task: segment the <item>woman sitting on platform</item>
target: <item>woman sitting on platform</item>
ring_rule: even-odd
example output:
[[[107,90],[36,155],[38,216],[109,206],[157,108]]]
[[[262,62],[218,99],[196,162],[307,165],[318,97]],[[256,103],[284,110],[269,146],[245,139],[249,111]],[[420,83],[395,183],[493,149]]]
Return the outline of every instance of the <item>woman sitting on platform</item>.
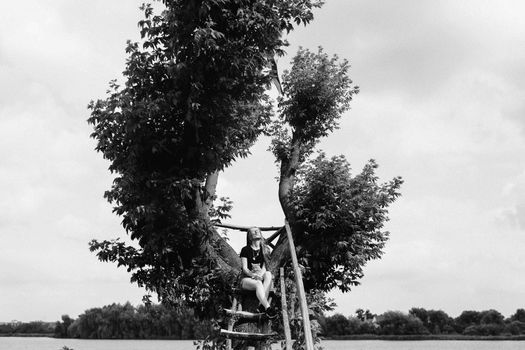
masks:
[[[276,312],[270,305],[268,301],[268,297],[272,283],[272,276],[271,272],[266,270],[266,259],[264,250],[264,246],[260,229],[255,226],[247,230],[247,245],[242,248],[240,255],[242,263],[242,271],[241,288],[245,290],[254,290],[261,305],[258,307],[258,311],[266,313],[268,317],[272,318],[276,317]]]

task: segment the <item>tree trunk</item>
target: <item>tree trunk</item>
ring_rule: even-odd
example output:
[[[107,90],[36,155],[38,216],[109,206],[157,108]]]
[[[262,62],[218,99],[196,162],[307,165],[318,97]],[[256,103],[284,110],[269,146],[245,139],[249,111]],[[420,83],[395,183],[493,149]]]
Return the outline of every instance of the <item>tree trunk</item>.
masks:
[[[292,141],[290,156],[287,158],[281,160],[280,177],[278,195],[279,195],[279,199],[284,215],[292,226],[295,221],[295,217],[293,209],[290,205],[290,193],[295,182],[295,176],[299,166],[300,166],[300,161],[301,145],[300,141],[295,138]]]
[[[217,171],[208,175],[205,184],[204,188],[200,188],[195,195],[195,203],[197,207],[198,216],[206,223],[208,234],[212,234],[209,240],[200,238],[203,243],[200,248],[217,266],[220,270],[227,274],[231,273],[233,270],[240,271],[241,267],[241,262],[238,254],[226,241],[223,237],[221,237],[211,222],[208,214],[215,195],[218,178],[218,173]]]
[[[290,202],[290,194],[295,182],[296,173],[300,165],[301,152],[302,144],[295,136],[292,141],[291,150],[289,157],[281,160],[280,175],[278,194],[280,203],[285,217],[288,221],[292,229],[293,234],[296,230],[295,228],[296,216]],[[290,254],[288,242],[288,239],[285,234],[281,234],[274,250],[272,253],[270,264],[270,269],[273,274],[276,275],[279,268],[286,261],[290,259]]]

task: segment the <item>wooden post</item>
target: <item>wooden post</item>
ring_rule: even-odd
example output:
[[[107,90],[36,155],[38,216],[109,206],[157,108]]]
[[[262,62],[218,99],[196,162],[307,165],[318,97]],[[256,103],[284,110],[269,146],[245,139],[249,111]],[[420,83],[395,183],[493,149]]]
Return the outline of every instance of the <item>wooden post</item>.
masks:
[[[237,303],[238,303],[236,294],[234,295],[232,304],[231,309],[234,313],[235,312],[237,311]],[[228,322],[228,331],[233,331],[233,327],[235,322],[233,317],[230,316],[230,318]],[[226,341],[226,350],[232,350],[232,341],[229,337]]]
[[[288,315],[288,311],[286,295],[286,290],[284,274],[284,269],[282,266],[280,269],[280,277],[281,299],[282,313],[285,338],[286,346],[286,350],[291,350],[292,348],[291,332],[290,327]]]
[[[301,270],[300,270],[298,262],[294,243],[290,227],[287,220],[285,220],[285,226],[287,234],[292,261],[296,282],[302,314],[303,320],[305,343],[306,350],[314,350],[313,340],[311,330],[309,315],[309,311],[306,300],[306,296],[303,283]]]

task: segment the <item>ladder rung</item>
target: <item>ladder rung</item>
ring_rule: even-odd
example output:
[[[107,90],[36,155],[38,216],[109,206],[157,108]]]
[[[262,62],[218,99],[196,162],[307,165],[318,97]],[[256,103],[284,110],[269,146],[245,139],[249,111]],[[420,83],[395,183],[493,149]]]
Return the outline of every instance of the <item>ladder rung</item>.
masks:
[[[261,333],[256,333],[242,332],[230,331],[222,329],[221,328],[220,334],[228,338],[244,339],[259,340],[265,340],[278,335],[277,333],[271,333],[267,334]]]
[[[241,319],[252,320],[258,320],[265,316],[265,314],[263,313],[254,313],[243,311],[234,311],[230,309],[224,309],[225,313],[232,316],[240,316]]]

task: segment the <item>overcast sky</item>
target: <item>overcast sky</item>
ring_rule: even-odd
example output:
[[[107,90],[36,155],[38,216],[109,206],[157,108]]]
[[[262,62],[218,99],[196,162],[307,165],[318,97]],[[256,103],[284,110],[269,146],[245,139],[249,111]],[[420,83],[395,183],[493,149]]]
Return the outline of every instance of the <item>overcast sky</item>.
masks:
[[[508,316],[524,306],[525,273],[525,22],[521,17],[525,9],[522,1],[380,1],[328,0],[309,27],[297,29],[290,37],[289,55],[278,60],[282,68],[300,45],[315,50],[318,45],[351,61],[351,77],[361,89],[341,122],[341,128],[320,145],[330,155],[345,154],[357,173],[370,158],[377,159],[381,181],[400,175],[405,179],[401,197],[391,208],[387,229],[392,233],[382,259],[367,264],[362,284],[346,294],[332,293],[338,305],[337,311],[349,316],[359,307],[379,313],[389,310],[408,311],[412,306],[443,310],[454,317],[464,310],[496,309]],[[109,239],[124,235],[119,222],[102,196],[111,183],[108,164],[94,149],[86,106],[91,99],[103,98],[110,79],[119,77],[125,63],[125,40],[138,38],[137,22],[141,17],[139,0],[83,1],[59,0],[30,0],[4,4],[0,18],[0,321],[58,320],[63,313],[75,317],[88,308],[117,302],[139,304],[143,291],[129,283],[129,275],[122,269],[100,262],[87,250],[90,239]],[[236,163],[219,178],[219,194],[229,196],[235,204],[231,223],[242,225],[281,225],[283,220],[277,199],[277,169],[270,154],[266,152],[267,139],[254,146],[252,157]],[[237,251],[242,246],[243,234],[233,233],[231,240]]]

